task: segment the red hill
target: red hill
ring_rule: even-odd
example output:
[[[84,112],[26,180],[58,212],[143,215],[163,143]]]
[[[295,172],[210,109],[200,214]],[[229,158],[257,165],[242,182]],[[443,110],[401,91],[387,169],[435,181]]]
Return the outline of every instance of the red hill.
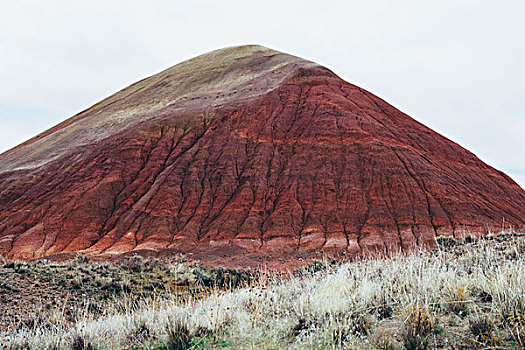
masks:
[[[345,82],[325,67],[259,46],[244,46],[215,51],[190,60],[138,82],[0,156],[0,254],[13,258],[28,259],[79,251],[108,256],[134,251],[156,254],[186,253],[210,263],[241,266],[269,263],[275,265],[322,253],[353,255],[362,252],[433,244],[435,236],[479,235],[501,230],[502,222],[515,227],[525,226],[525,192],[509,177],[479,160],[474,154],[428,128],[363,89]]]

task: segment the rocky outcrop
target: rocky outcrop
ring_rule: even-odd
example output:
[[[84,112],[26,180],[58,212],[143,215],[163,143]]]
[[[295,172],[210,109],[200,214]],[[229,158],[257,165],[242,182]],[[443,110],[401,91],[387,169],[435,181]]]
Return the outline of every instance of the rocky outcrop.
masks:
[[[361,253],[432,245],[436,236],[480,235],[500,230],[503,223],[517,227],[525,226],[525,192],[506,175],[482,162],[475,155],[423,125],[363,89],[347,83],[323,66],[258,46],[246,46],[220,50],[192,59],[133,85],[0,156],[0,254],[13,258],[28,259],[79,251],[106,257],[132,251],[160,254],[185,253],[209,263],[240,266],[263,264],[295,263],[299,259],[324,253],[351,256]]]

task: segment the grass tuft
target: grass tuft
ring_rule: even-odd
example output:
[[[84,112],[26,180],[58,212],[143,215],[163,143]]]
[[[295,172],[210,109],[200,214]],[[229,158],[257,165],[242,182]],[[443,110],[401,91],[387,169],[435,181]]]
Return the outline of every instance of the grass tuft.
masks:
[[[170,321],[167,326],[167,335],[166,350],[185,350],[190,349],[193,337],[187,325],[181,320],[175,321]]]

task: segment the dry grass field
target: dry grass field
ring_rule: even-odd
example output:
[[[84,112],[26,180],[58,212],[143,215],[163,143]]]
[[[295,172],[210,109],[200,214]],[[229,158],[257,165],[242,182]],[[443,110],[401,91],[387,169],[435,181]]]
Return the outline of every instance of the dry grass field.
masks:
[[[7,349],[492,349],[525,348],[525,239],[522,235],[506,233],[476,241],[459,242],[452,239],[440,239],[437,250],[346,263],[316,262],[285,277],[262,273],[256,277],[240,270],[208,269],[181,261],[154,261],[131,258],[128,262],[115,265],[88,262],[83,259],[64,264],[38,263],[7,263],[0,270],[2,276],[0,290],[3,331],[0,335],[0,344]]]

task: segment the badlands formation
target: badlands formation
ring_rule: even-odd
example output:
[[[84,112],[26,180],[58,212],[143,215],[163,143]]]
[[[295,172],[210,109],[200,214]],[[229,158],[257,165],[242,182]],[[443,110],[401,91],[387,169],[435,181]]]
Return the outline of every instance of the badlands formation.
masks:
[[[131,252],[160,256],[182,253],[213,265],[240,266],[295,264],[304,259],[325,254],[350,257],[360,254],[433,245],[436,236],[475,236],[501,230],[501,226],[525,227],[525,193],[511,178],[481,161],[475,155],[418,122],[367,91],[344,81],[326,68],[306,60],[258,46],[241,46],[214,51],[184,62],[130,86],[0,156],[0,254],[17,260],[67,255],[76,252],[110,258]]]

